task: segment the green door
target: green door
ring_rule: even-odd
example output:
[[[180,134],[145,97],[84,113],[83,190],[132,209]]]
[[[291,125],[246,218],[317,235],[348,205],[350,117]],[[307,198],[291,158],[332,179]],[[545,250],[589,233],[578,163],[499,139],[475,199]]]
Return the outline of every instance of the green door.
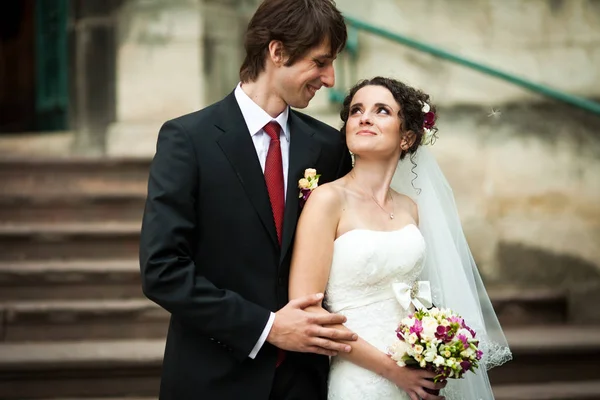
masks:
[[[69,0],[36,0],[35,5],[35,23],[36,29],[35,33],[36,65],[36,100],[35,104],[36,118],[36,130],[41,131],[63,130],[67,128],[69,99],[68,94],[68,52],[67,29]]]

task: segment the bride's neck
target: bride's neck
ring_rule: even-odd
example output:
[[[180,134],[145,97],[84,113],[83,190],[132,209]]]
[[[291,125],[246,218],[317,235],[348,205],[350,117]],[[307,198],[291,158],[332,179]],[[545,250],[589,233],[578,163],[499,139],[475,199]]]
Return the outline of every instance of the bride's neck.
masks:
[[[358,187],[358,189],[379,199],[385,199],[388,195],[392,178],[398,164],[389,164],[367,160],[356,159],[354,168],[352,170],[349,175],[351,179],[351,184]]]

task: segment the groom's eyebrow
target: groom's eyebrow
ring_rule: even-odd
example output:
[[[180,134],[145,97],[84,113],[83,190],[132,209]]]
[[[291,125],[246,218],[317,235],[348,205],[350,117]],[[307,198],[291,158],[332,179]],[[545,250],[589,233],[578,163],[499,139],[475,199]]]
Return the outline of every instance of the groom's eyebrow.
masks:
[[[319,54],[315,56],[314,57],[314,58],[321,59],[333,59],[337,58],[332,55],[333,54],[327,53],[322,53],[324,54]]]

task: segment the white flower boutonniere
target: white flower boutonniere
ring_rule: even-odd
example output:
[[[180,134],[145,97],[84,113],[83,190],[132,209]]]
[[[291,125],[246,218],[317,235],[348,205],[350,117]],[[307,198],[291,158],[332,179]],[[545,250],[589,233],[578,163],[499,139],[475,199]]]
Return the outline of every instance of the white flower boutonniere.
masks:
[[[318,182],[321,175],[317,173],[316,169],[309,168],[304,171],[304,177],[298,181],[298,186],[300,190],[299,194],[300,202],[300,206],[303,207],[311,193],[314,189],[318,187]]]

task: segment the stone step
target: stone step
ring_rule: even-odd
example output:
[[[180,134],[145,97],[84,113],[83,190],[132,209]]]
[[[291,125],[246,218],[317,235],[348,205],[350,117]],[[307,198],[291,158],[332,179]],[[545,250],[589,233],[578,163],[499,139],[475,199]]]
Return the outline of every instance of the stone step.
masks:
[[[596,380],[600,375],[600,369],[597,361],[600,356],[600,326],[558,325],[560,326],[537,326],[509,327],[504,330],[513,354],[513,360],[502,366],[490,370],[490,380],[494,385],[510,384],[579,381]]]
[[[145,199],[145,193],[107,193],[103,194],[71,194],[67,196],[61,195],[40,195],[36,196],[28,195],[0,195],[0,224],[9,224],[62,223],[71,223],[80,221],[91,222],[137,222],[141,221]]]
[[[11,158],[1,157],[0,162],[0,193],[7,195],[23,195],[38,196],[46,194],[67,196],[71,194],[82,193],[106,194],[113,193],[131,193],[136,194],[145,193],[147,183],[150,159],[84,158],[71,157],[46,159],[34,158]]]
[[[547,382],[540,384],[536,384],[524,385],[520,384],[512,385],[497,385],[493,387],[494,394],[496,400],[600,400],[600,380],[576,382]]]
[[[0,261],[15,260],[51,260],[137,258],[139,249],[139,242],[140,222],[115,222],[99,223],[37,224],[8,224],[0,225]]]
[[[14,302],[0,303],[0,309],[4,313],[3,334],[3,341],[8,342],[61,341],[119,339],[145,339],[164,338],[167,332],[169,316],[168,312],[146,299],[129,299],[131,300],[44,301]]]
[[[41,299],[36,301],[6,301],[0,304],[0,313],[4,315],[3,336],[5,341],[36,341],[102,339],[125,338],[153,338],[164,337],[168,321],[168,313],[155,304],[144,298],[122,300],[118,299],[90,299],[84,300],[78,299],[58,300]],[[521,336],[522,332],[529,333],[516,328],[506,327],[510,340],[516,341],[516,347],[524,340]],[[547,326],[554,330],[565,327],[557,326]],[[529,352],[530,344],[526,344],[522,347]]]
[[[138,298],[142,297],[139,263],[137,258],[118,260],[79,260],[57,261],[8,261],[0,262],[0,302],[15,300],[74,299],[117,299]]]
[[[160,370],[164,348],[164,340],[116,340],[110,341],[68,342],[52,343],[0,344],[0,398],[4,400],[29,399],[66,398],[80,399],[110,397],[158,396]]]
[[[164,339],[154,340],[130,340],[24,343],[0,343],[0,399],[47,399],[50,392],[54,398],[76,398],[130,396],[156,396],[158,388],[158,379],[164,346]],[[600,338],[597,334],[598,327],[541,327],[537,328],[509,328],[506,332],[515,355],[515,360],[492,371],[492,383],[498,399],[559,400],[594,399],[598,388],[598,373],[597,362],[600,346]],[[539,357],[536,363],[525,363],[525,357]],[[497,371],[503,371],[504,381],[498,381]]]
[[[87,260],[43,261],[0,261],[0,301],[58,299],[113,299],[142,297],[138,258],[118,260]],[[543,323],[553,324],[567,322],[567,300],[564,292],[555,290],[539,289],[518,290],[506,289],[490,289],[489,294],[503,326],[529,325]]]
[[[567,294],[564,290],[544,288],[490,288],[488,292],[493,304],[494,309],[503,327],[525,325],[548,324],[559,324],[568,322],[568,313],[569,307]]]

